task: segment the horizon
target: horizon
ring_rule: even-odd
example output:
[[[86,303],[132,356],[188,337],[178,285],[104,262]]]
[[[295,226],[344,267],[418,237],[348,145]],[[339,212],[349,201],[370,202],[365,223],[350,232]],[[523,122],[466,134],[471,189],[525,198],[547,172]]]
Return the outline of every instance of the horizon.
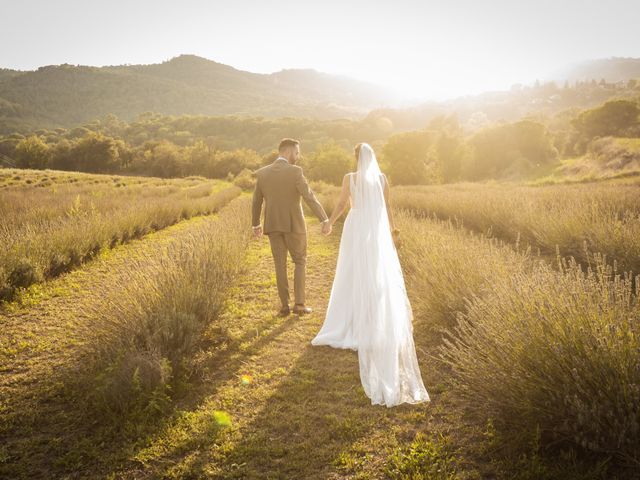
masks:
[[[244,71],[261,74],[301,69],[343,76],[381,86],[406,101],[441,101],[491,91],[507,90],[513,85],[549,80],[562,71],[586,61],[611,58],[640,58],[640,35],[634,25],[640,6],[631,0],[615,0],[604,6],[594,0],[569,0],[558,4],[549,0],[513,3],[506,0],[494,0],[480,4],[471,0],[458,0],[445,3],[408,0],[369,6],[362,0],[356,0],[345,5],[333,0],[320,5],[296,3],[290,0],[275,0],[267,4],[241,0],[231,5],[201,0],[192,0],[180,5],[142,0],[130,5],[120,0],[100,5],[90,5],[74,0],[42,5],[34,0],[28,0],[5,8],[13,21],[0,32],[0,41],[7,45],[16,44],[16,38],[35,39],[0,53],[0,66],[13,70],[32,71],[42,66],[66,64],[98,67],[120,65],[158,64],[183,54],[199,56]]]

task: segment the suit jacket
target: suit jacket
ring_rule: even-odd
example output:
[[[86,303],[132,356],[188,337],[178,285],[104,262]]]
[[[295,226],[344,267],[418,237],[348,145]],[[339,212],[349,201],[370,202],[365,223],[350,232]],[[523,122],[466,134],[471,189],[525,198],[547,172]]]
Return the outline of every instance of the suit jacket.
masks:
[[[252,211],[252,226],[259,226],[263,200],[265,205],[263,233],[280,232],[306,233],[306,226],[301,201],[301,196],[317,217],[322,221],[328,218],[322,206],[310,188],[301,167],[289,164],[286,159],[278,158],[271,164],[256,170],[256,186],[253,194]]]

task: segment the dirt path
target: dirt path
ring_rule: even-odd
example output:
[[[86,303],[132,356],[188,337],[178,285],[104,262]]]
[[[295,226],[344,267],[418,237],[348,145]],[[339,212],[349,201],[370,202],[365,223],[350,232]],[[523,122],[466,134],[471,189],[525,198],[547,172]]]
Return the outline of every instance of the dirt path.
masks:
[[[267,238],[251,244],[248,259],[248,272],[230,293],[225,314],[209,334],[213,346],[200,357],[199,363],[205,374],[205,381],[179,406],[180,414],[135,454],[133,464],[117,473],[115,478],[351,478],[356,472],[367,477],[381,477],[386,457],[400,445],[410,442],[419,430],[428,431],[428,424],[439,419],[438,394],[430,404],[390,408],[371,405],[362,388],[359,377],[356,351],[311,346],[310,342],[322,324],[334,273],[340,232],[335,230],[330,238],[319,235],[317,222],[310,219],[307,277],[307,303],[315,309],[311,315],[300,317],[292,315],[282,320],[274,315],[278,306],[273,268]],[[418,354],[426,385],[433,385],[435,379],[424,351],[419,349]],[[225,343],[214,345],[221,328],[225,330]]]

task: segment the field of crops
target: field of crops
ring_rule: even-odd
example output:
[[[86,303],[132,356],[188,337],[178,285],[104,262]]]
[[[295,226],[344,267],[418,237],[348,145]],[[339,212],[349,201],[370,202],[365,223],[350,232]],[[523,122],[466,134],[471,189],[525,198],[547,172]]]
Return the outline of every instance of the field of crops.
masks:
[[[67,173],[54,171],[0,170],[0,242],[4,247],[0,253],[0,301],[12,298],[16,290],[57,276],[74,268],[104,250],[197,215],[211,214],[240,193],[240,189],[224,182],[196,177],[177,180]]]
[[[615,259],[619,271],[631,270],[640,273],[640,183],[608,184],[597,184],[544,186],[538,187],[503,185],[460,184],[449,186],[419,187],[403,187],[395,189],[395,207],[406,209],[422,216],[435,216],[441,219],[450,219],[459,225],[513,242],[519,241],[544,252],[559,253],[563,256],[573,256],[577,260],[588,263],[593,253],[605,255],[612,263]]]
[[[414,333],[423,380],[432,398],[431,403],[391,408],[371,406],[360,385],[357,353],[309,345],[322,323],[334,273],[340,236],[339,224],[330,237],[321,236],[316,218],[308,217],[307,297],[315,313],[304,317],[276,317],[278,303],[269,241],[250,239],[250,198],[225,182],[195,178],[167,180],[54,172],[0,170],[0,237],[7,246],[0,253],[0,277],[5,294],[0,309],[0,476],[10,478],[269,478],[589,479],[634,478],[640,462],[640,211],[637,185],[582,184],[545,186],[458,184],[433,187],[396,187],[391,194],[401,241],[399,252],[414,315]],[[335,187],[313,184],[328,212],[337,196]]]

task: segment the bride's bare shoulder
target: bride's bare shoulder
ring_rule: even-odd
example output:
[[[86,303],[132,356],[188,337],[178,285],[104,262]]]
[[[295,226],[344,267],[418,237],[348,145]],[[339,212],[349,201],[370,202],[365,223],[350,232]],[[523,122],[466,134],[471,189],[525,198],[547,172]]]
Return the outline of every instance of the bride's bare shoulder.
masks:
[[[344,175],[342,183],[343,187],[344,187],[348,188],[351,180],[352,178],[353,172],[349,172]]]

